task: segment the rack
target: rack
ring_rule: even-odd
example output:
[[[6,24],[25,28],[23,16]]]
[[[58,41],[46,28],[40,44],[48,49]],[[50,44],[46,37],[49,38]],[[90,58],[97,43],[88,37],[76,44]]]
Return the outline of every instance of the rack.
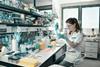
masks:
[[[0,4],[0,8],[12,11],[20,13],[27,15],[30,15],[34,17],[41,17],[43,16],[37,13],[33,12],[32,13],[28,11],[26,11],[22,9],[17,8],[6,5],[2,4]]]
[[[21,13],[27,15],[29,15],[36,18],[39,17],[45,17],[35,12],[25,11],[27,10],[17,8],[15,7],[9,6],[4,4],[0,4],[0,6],[1,10],[11,12],[11,11]],[[42,25],[34,25],[30,24],[18,23],[20,24],[16,23],[18,24],[14,23],[0,23],[1,25],[4,24],[2,25],[13,26],[17,26],[30,27],[46,27]]]

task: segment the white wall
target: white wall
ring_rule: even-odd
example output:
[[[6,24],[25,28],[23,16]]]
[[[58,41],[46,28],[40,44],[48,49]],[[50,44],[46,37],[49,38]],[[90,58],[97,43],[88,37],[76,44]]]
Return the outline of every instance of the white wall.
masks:
[[[61,20],[61,7],[59,2],[55,0],[52,0],[52,9],[53,13],[57,15],[58,17],[58,19],[59,23],[58,21],[59,25],[59,29],[61,29],[61,22],[60,24]]]
[[[98,0],[55,0],[56,2],[56,3],[60,4],[58,3],[62,4],[75,3],[79,2],[83,2],[96,1],[100,1]],[[36,0],[36,6],[43,6],[48,5],[52,5],[52,1],[54,2],[54,0],[40,0]]]
[[[78,5],[87,5],[96,4],[100,4],[100,1],[98,0],[93,0],[95,1],[92,0],[90,1],[83,1],[71,2],[67,3],[69,2],[63,3],[61,3],[61,7],[71,6]]]
[[[62,4],[67,3],[72,3],[83,2],[93,1],[97,1],[95,0],[60,0],[58,1]]]

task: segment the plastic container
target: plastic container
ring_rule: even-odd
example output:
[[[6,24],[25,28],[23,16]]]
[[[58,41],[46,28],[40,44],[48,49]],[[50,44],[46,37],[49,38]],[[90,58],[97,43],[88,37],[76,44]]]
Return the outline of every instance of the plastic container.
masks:
[[[46,45],[44,41],[40,41],[39,43],[40,45],[40,50],[42,50],[46,48]]]

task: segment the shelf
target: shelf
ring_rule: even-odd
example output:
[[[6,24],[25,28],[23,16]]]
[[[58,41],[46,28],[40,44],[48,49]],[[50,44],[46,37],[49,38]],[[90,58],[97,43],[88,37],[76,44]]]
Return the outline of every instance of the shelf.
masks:
[[[5,11],[12,12],[12,11],[20,13],[27,15],[29,15],[33,17],[45,17],[37,13],[33,12],[25,11],[25,10],[14,7],[3,4],[0,4],[0,7],[2,11]],[[12,23],[0,23],[0,25],[12,26],[16,26],[29,27],[45,27],[47,26],[39,25],[35,25],[29,24],[17,23],[18,24]]]
[[[18,26],[29,27],[45,27],[42,25],[38,25],[26,24],[5,24],[8,26]]]
[[[32,13],[28,11],[26,11],[22,9],[17,8],[6,5],[2,4],[0,4],[0,8],[12,11],[24,14],[33,16],[34,17],[42,17],[40,14],[33,12]]]
[[[2,35],[11,34],[15,34],[12,32],[8,32],[10,33],[6,32],[4,33],[0,33],[0,37]]]
[[[0,25],[4,25],[11,26],[16,26],[29,27],[47,27],[42,25],[38,25],[26,24],[18,23],[20,24],[10,23],[0,23]]]

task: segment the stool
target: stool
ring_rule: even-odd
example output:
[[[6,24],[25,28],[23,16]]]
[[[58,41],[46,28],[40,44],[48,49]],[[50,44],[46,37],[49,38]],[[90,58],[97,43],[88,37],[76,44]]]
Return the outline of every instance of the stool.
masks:
[[[79,59],[75,60],[73,64],[74,64],[73,67],[80,67],[78,65],[82,62],[83,62],[85,56],[81,56]]]
[[[47,67],[66,67],[61,65],[56,64],[54,64]]]

